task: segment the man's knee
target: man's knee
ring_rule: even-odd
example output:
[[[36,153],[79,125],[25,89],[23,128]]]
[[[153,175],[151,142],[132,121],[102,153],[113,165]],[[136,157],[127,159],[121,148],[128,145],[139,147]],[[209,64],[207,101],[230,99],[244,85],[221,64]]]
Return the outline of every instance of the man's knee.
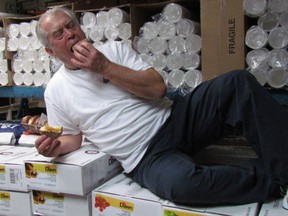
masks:
[[[221,80],[221,84],[220,87],[222,87],[226,90],[242,87],[240,88],[246,88],[247,91],[251,86],[259,85],[259,84],[255,77],[249,72],[245,70],[233,70],[220,76],[219,79]]]
[[[240,70],[233,70],[224,74],[223,73],[223,77],[230,78],[238,79],[241,78],[241,79],[245,78],[250,79],[250,78],[254,78],[254,77],[251,73],[246,70],[242,70],[238,69]]]

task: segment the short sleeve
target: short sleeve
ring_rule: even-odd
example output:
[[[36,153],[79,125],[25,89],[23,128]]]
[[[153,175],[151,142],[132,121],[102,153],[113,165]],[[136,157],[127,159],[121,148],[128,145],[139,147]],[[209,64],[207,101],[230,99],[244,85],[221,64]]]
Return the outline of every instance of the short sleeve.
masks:
[[[100,47],[99,48],[100,51],[107,57],[112,61],[119,64],[130,68],[136,70],[146,70],[152,67],[152,66],[142,60],[141,56],[129,45],[128,44],[121,41],[112,41],[114,42],[107,43],[106,46]]]
[[[69,117],[66,112],[54,103],[53,104],[51,99],[46,95],[45,98],[45,102],[48,119],[48,124],[52,126],[62,126],[63,128],[63,134],[70,134],[75,135],[80,133],[81,132],[79,128],[72,124],[71,123]]]

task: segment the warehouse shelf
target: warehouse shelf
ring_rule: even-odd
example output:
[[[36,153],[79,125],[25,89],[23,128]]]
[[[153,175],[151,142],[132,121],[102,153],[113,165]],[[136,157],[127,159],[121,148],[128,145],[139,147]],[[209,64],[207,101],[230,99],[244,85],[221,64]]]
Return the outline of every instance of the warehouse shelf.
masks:
[[[7,86],[3,87],[0,87],[0,97],[11,98],[44,98],[44,94],[45,88],[43,87],[35,87],[17,86]],[[288,105],[288,91],[285,89],[274,90],[268,89],[268,90],[277,101],[281,104]],[[177,92],[169,91],[168,94],[171,98],[177,94],[179,93]]]
[[[19,86],[2,86],[4,87],[0,87],[0,97],[11,98],[43,98],[45,89],[44,87],[37,87]]]
[[[28,114],[30,108],[45,108],[45,104],[43,100],[45,88],[43,87],[39,87],[17,86],[2,86],[4,87],[0,87],[0,98],[17,98],[21,99],[19,103],[12,103],[11,100],[9,105],[0,107],[0,114],[2,114],[6,113],[6,120],[12,120],[13,118],[12,112],[17,110],[17,119],[19,119],[24,116]],[[32,99],[37,99],[35,100],[30,100]]]

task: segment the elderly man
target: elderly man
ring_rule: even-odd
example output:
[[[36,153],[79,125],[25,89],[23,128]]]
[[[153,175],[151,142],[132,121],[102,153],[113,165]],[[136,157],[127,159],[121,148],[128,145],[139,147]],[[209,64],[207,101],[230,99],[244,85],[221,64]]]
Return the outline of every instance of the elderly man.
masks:
[[[35,144],[40,154],[53,157],[73,151],[80,148],[83,135],[100,150],[115,157],[122,164],[125,173],[137,182],[162,198],[181,203],[194,204],[246,203],[264,201],[269,198],[280,196],[281,191],[288,183],[288,114],[256,80],[249,72],[240,70],[230,72],[201,84],[191,93],[183,97],[179,96],[172,101],[165,97],[166,87],[161,76],[138,56],[135,51],[120,42],[110,42],[95,48],[89,42],[72,12],[63,8],[55,8],[48,11],[40,17],[36,30],[38,37],[48,53],[62,61],[63,65],[51,79],[45,92],[45,99],[49,125],[62,125],[64,129],[62,136],[54,140],[44,135],[38,138]],[[249,161],[241,166],[206,166],[196,163],[193,157],[197,152],[231,132],[235,128],[241,131],[258,156],[257,160]]]

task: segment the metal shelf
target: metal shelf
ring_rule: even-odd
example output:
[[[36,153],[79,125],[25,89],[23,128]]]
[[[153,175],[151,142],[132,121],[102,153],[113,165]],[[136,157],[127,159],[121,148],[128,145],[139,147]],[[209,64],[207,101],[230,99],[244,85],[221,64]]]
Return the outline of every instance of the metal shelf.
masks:
[[[0,97],[11,98],[44,98],[44,94],[45,88],[43,87],[39,87],[13,86],[2,86],[4,87],[0,87]]]

